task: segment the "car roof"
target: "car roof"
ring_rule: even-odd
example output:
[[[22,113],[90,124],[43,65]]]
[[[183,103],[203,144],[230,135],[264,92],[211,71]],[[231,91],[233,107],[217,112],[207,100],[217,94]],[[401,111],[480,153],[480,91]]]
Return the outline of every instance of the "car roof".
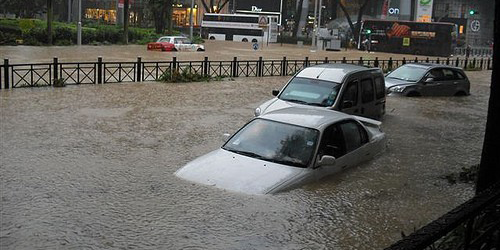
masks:
[[[460,69],[462,68],[451,66],[452,65],[447,65],[431,63],[424,63],[419,62],[417,63],[408,63],[402,66],[411,66],[423,68],[428,69],[440,67],[438,68],[447,68],[456,69]]]
[[[355,72],[371,70],[375,71],[381,69],[375,68],[370,68],[366,66],[353,64],[339,63],[324,63],[326,64],[321,64],[305,68],[298,73],[295,77],[301,77],[305,78],[325,80],[334,82],[341,83],[344,77]]]
[[[351,119],[355,117],[344,113],[328,109],[321,107],[306,107],[294,106],[273,111],[265,114],[259,117],[260,118],[280,122],[321,130],[324,127],[342,120]]]

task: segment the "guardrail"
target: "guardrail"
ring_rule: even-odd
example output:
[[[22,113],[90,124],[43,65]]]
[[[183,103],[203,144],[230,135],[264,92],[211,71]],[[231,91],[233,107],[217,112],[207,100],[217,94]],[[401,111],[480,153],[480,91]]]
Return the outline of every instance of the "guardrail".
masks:
[[[477,47],[473,48],[470,48],[468,54],[472,57],[489,57],[493,56],[493,48],[487,47]],[[455,48],[454,51],[454,55],[456,56],[460,55],[462,56],[466,56],[467,54],[467,48],[461,47],[463,48]]]
[[[56,58],[50,63],[11,64],[8,59],[4,59],[4,63],[0,67],[0,89],[26,87],[51,86],[55,79],[65,78],[65,84],[95,84],[150,81],[158,80],[165,74],[175,72],[188,72],[212,77],[289,76],[308,66],[326,63],[349,63],[382,68],[385,72],[410,62],[423,62],[450,65],[464,68],[468,67],[472,68],[491,69],[492,65],[491,58],[439,58],[433,59],[416,57],[412,59],[408,58],[396,59],[368,59],[361,57],[357,59],[330,59],[326,57],[322,59],[310,59],[306,57],[302,59],[289,59],[285,57],[281,59],[265,60],[261,57],[257,60],[240,60],[236,57],[229,61],[210,60],[206,57],[200,61],[178,61],[176,57],[169,61],[143,61],[139,56],[135,62],[104,62],[101,56],[95,62],[61,62]]]
[[[389,247],[385,250],[416,250],[427,249],[431,250],[448,249],[468,249],[472,250],[479,249],[497,249],[500,245],[500,182],[490,188],[479,194],[432,222],[423,227]]]

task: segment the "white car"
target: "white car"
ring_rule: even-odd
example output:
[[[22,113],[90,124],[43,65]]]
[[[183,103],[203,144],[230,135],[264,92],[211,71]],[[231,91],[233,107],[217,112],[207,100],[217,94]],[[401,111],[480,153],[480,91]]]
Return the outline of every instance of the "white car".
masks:
[[[382,152],[385,147],[385,135],[380,129],[380,122],[370,119],[346,114],[321,108],[308,107],[291,107],[270,112],[255,118],[245,125],[220,148],[190,162],[176,171],[175,175],[183,179],[232,191],[250,194],[269,194],[291,189],[359,164],[372,158]]]
[[[181,36],[165,36],[159,38],[156,42],[148,43],[147,46],[147,50],[168,51],[205,51],[204,45],[198,44],[194,44],[189,38]]]

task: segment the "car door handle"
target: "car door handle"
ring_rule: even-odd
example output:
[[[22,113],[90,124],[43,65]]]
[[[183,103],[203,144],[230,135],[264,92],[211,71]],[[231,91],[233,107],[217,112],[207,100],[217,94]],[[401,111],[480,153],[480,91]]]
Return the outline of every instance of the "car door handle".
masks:
[[[453,82],[453,84],[458,84],[458,82]]]

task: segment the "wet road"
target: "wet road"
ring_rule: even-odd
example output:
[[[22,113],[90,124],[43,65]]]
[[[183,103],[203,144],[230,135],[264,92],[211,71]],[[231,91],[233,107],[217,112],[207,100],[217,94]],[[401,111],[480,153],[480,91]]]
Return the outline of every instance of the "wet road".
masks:
[[[0,249],[103,249],[380,249],[399,239],[402,231],[408,233],[438,217],[473,195],[473,187],[468,184],[450,185],[441,177],[479,162],[486,118],[490,71],[468,73],[472,83],[472,96],[443,98],[388,98],[383,127],[388,137],[388,148],[384,155],[370,162],[337,175],[289,192],[267,196],[249,196],[192,184],[176,178],[173,173],[185,163],[220,146],[224,132],[233,132],[252,117],[254,107],[270,97],[271,89],[281,87],[287,77],[241,78],[230,81],[179,84],[145,83],[69,86],[65,88],[41,88],[0,90],[1,133],[0,168],[1,211]]]
[[[272,44],[261,46],[259,50],[254,51],[251,43],[247,43],[226,41],[213,41],[207,40],[204,44],[206,48],[206,52],[169,52],[147,51],[145,45],[125,45],[93,46],[89,45],[79,46],[0,46],[0,59],[8,58],[11,64],[33,62],[51,62],[53,57],[58,57],[60,62],[93,62],[97,61],[97,57],[102,56],[104,61],[119,61],[132,62],[137,60],[137,57],[142,57],[142,61],[157,61],[172,60],[173,56],[180,60],[203,60],[205,56],[212,60],[233,60],[233,57],[238,57],[239,60],[253,60],[258,59],[260,55],[265,59],[282,59],[284,55],[289,59],[298,59],[302,60],[306,57],[317,60],[321,60],[327,57],[333,60],[342,60],[343,56],[349,59],[356,59],[362,58],[373,60],[377,57],[380,59],[388,59],[392,57],[395,59],[410,58],[414,59],[415,55],[394,54],[378,52],[374,53],[369,53],[365,51],[352,50],[346,51],[321,51],[311,50],[310,46],[300,46],[288,44]],[[419,56],[419,58],[425,58],[425,56]]]

